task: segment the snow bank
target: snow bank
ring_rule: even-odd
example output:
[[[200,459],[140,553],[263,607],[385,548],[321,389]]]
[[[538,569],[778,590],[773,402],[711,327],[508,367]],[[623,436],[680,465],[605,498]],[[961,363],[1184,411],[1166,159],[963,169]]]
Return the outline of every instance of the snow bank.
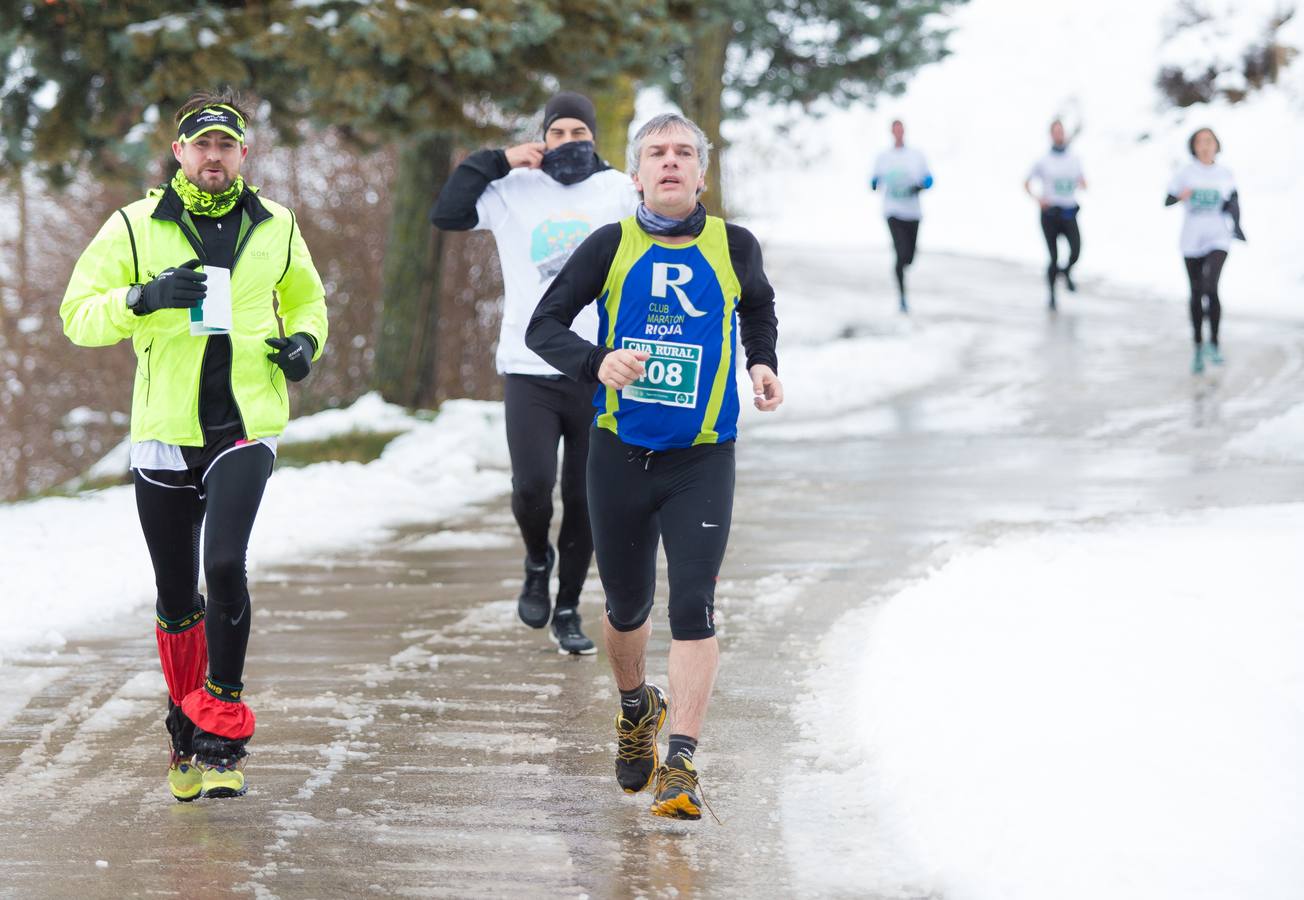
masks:
[[[1278,898],[1304,896],[1301,759],[1304,755],[1304,559],[1298,552],[1304,504],[1141,521],[1106,530],[1084,528],[1008,539],[952,560],[887,601],[849,614],[832,630],[803,708],[810,766],[783,810],[800,879],[815,894],[838,890],[886,896],[939,895],[958,900]],[[831,830],[812,825],[836,815],[841,838],[817,843],[802,837],[805,829],[827,838]]]
[[[1226,447],[1232,455],[1284,462],[1295,462],[1304,463],[1304,404],[1300,404],[1275,417],[1261,422],[1250,431],[1230,441]]]
[[[368,395],[351,409],[327,412],[291,423],[291,432],[302,441],[350,430],[384,431],[407,430],[373,463],[323,463],[299,469],[279,469],[269,483],[250,546],[250,567],[315,559],[340,550],[355,550],[390,538],[397,527],[443,520],[508,488],[501,404],[461,400],[447,402],[433,422],[419,421]],[[118,487],[72,498],[50,498],[27,503],[0,505],[0,530],[7,538],[0,546],[0,660],[25,648],[59,646],[68,631],[106,621],[152,602],[154,590],[148,556],[138,527],[132,487]]]

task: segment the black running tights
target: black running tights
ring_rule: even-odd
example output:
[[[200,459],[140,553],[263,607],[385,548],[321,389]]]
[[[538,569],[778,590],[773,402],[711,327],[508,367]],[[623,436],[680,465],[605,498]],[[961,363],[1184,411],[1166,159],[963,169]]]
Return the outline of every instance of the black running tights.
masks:
[[[664,545],[668,574],[670,631],[675,640],[700,640],[714,636],[714,595],[730,532],[735,482],[734,441],[656,452],[626,444],[608,431],[594,428],[587,470],[598,567],[606,597],[606,614],[613,628],[623,632],[635,630],[648,620],[656,588],[658,545]]]
[[[593,548],[586,489],[585,472],[592,421],[594,385],[578,383],[570,379],[511,374],[505,377],[504,398],[507,440],[512,469],[512,511],[520,529],[528,555],[538,563],[546,559],[553,508],[553,491],[557,481],[559,441],[564,447],[561,469],[561,496],[563,512],[558,539],[559,587],[556,603],[557,608],[576,607],[592,558]]]
[[[1060,208],[1053,207],[1042,212],[1041,217],[1041,226],[1048,250],[1050,262],[1047,271],[1047,278],[1053,291],[1056,278],[1059,273],[1059,252],[1058,239],[1062,235],[1067,239],[1069,247],[1069,258],[1063,270],[1068,272],[1079,260],[1081,249],[1081,238],[1076,216],[1064,213]]]
[[[1188,257],[1184,259],[1190,285],[1190,316],[1195,344],[1202,344],[1203,321],[1205,314],[1205,298],[1207,298],[1207,314],[1209,322],[1210,341],[1214,346],[1218,346],[1221,309],[1218,288],[1221,271],[1227,257],[1226,251],[1216,250],[1202,257]]]
[[[211,466],[203,482],[207,496],[203,497],[192,487],[171,487],[145,480],[139,471],[134,473],[138,513],[155,572],[158,614],[175,622],[199,606],[198,584],[201,526],[203,535],[203,562],[208,591],[205,624],[210,676],[217,682],[231,686],[241,684],[252,615],[246,577],[246,552],[252,528],[274,460],[272,450],[260,444],[251,444],[222,454]]]
[[[894,269],[901,297],[905,295],[904,279],[905,269],[912,264],[915,253],[920,220],[908,220],[895,217],[888,217],[887,222],[892,239],[896,257]]]

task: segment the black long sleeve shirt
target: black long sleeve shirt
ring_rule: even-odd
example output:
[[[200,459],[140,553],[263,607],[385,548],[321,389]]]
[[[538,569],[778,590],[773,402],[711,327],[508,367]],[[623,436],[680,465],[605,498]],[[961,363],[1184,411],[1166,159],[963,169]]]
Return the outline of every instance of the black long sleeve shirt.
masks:
[[[570,330],[570,325],[581,310],[599,296],[615,258],[621,237],[621,225],[614,223],[595,230],[576,250],[541,298],[526,332],[526,346],[554,367],[577,381],[596,382],[599,368],[610,349],[592,344]],[[764,273],[761,249],[756,237],[744,227],[726,223],[729,256],[742,289],[737,308],[740,325],[740,335],[748,367],[759,364],[767,365],[777,373],[777,319],[774,302],[775,294]]]
[[[452,173],[440,193],[430,213],[430,219],[433,225],[443,230],[462,231],[474,229],[479,221],[475,205],[490,183],[509,174],[511,168],[504,150],[486,149],[470,154]]]

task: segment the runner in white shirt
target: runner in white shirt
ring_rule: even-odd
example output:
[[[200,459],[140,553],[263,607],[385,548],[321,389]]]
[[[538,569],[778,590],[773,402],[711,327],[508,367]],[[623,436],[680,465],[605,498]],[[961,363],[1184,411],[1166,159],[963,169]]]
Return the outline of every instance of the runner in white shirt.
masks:
[[[1246,240],[1241,228],[1238,195],[1232,173],[1215,162],[1221,144],[1211,129],[1202,128],[1194,132],[1187,144],[1194,159],[1176,172],[1169,185],[1166,205],[1184,204],[1185,214],[1180,240],[1180,247],[1186,266],[1190,287],[1189,308],[1194,340],[1193,373],[1203,372],[1206,362],[1221,366],[1223,359],[1219,347],[1219,331],[1221,307],[1218,291],[1219,278],[1233,239]],[[1210,338],[1208,345],[1203,342],[1203,323],[1207,302]]]
[[[1077,218],[1079,207],[1075,197],[1077,189],[1086,187],[1082,166],[1077,156],[1070,152],[1063,124],[1057,120],[1052,123],[1050,130],[1052,146],[1049,152],[1035,163],[1025,181],[1024,190],[1037,201],[1041,209],[1041,225],[1050,258],[1047,274],[1049,293],[1048,307],[1053,311],[1057,306],[1055,289],[1057,278],[1062,276],[1069,291],[1076,291],[1076,286],[1072,279],[1071,270],[1080,257],[1081,239]],[[1059,267],[1058,242],[1061,235],[1067,239],[1069,246],[1069,259],[1064,268]],[[1039,192],[1033,192],[1032,181],[1039,182]]]
[[[590,233],[633,214],[640,203],[630,175],[609,166],[595,154],[596,113],[591,100],[579,94],[562,91],[544,107],[544,141],[473,153],[452,173],[430,213],[433,225],[446,230],[491,229],[496,239],[504,282],[504,310],[495,363],[505,377],[504,396],[507,436],[513,476],[512,509],[526,546],[525,581],[518,599],[518,615],[531,628],[550,627],[562,653],[592,654],[597,649],[581,630],[578,602],[593,552],[585,479],[593,389],[563,376],[525,346],[525,330],[541,296],[573,252]],[[549,541],[560,441],[565,445],[561,471],[562,520],[556,550]],[[573,322],[574,332],[596,343],[597,313],[592,305]],[[559,559],[559,586],[554,610],[549,584],[553,563]]]
[[[890,125],[895,145],[877,156],[870,182],[871,190],[883,190],[883,209],[893,242],[896,258],[894,270],[899,290],[899,305],[902,313],[908,312],[904,279],[905,269],[913,263],[919,225],[922,215],[919,193],[933,185],[933,179],[924,156],[920,151],[905,146],[903,122],[896,120]]]

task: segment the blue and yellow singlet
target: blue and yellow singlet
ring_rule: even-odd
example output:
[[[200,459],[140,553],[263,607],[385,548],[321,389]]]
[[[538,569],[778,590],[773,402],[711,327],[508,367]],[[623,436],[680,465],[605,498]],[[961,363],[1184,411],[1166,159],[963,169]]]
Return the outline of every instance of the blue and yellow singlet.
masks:
[[[642,378],[620,391],[600,384],[595,392],[596,426],[612,432],[626,443],[656,451],[729,441],[736,437],[739,401],[735,372],[740,312],[748,366],[763,362],[778,371],[774,350],[777,334],[772,290],[761,268],[759,246],[750,232],[709,215],[701,233],[688,243],[667,244],[641,230],[633,216],[599,229],[583,243],[542,298],[527,333],[527,345],[552,365],[576,379],[594,380],[602,359],[611,350],[624,348],[649,352]],[[581,308],[596,299],[599,314],[598,347],[569,332],[568,325]]]

